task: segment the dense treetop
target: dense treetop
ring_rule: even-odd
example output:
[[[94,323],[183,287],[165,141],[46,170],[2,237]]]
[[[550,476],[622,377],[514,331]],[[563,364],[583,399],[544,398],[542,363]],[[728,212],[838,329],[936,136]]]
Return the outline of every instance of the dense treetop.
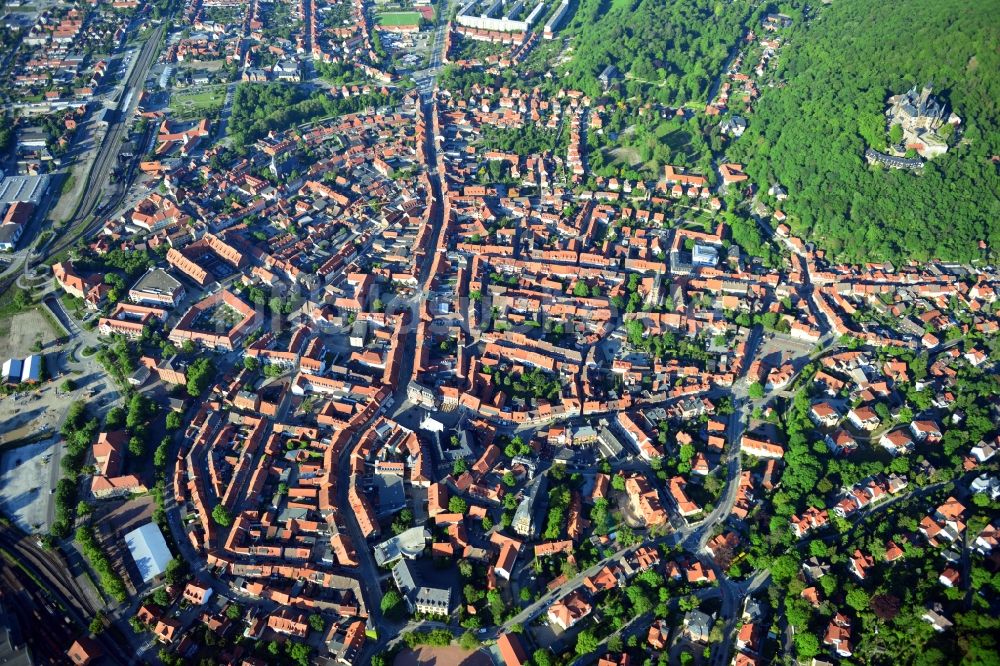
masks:
[[[736,45],[743,30],[742,25],[750,12],[748,3],[724,4],[715,0],[679,0],[672,2],[656,0],[582,0],[569,26],[576,34],[573,44],[574,56],[569,66],[569,83],[594,96],[601,91],[597,78],[606,66],[614,65],[628,78],[627,91],[666,103],[677,101],[706,101],[711,83]]]
[[[380,93],[344,98],[319,89],[309,91],[306,87],[283,83],[264,84],[254,83],[242,83],[236,88],[229,128],[230,135],[237,150],[242,150],[271,131],[282,131],[294,125],[348,113],[354,113],[369,107],[377,107],[389,102],[391,98]]]
[[[785,85],[765,92],[751,119],[750,129],[731,150],[731,158],[748,162],[748,171],[765,191],[770,182],[779,181],[792,195],[784,206],[794,230],[847,260],[882,259],[940,259],[969,261],[978,257],[977,241],[985,240],[993,247],[1000,246],[1000,177],[993,156],[1000,155],[1000,55],[995,48],[1000,41],[1000,0],[898,1],[887,7],[867,0],[843,0],[822,9],[817,18],[804,24],[781,54]],[[932,81],[936,92],[963,120],[960,140],[947,154],[926,164],[921,173],[867,166],[863,156],[866,146],[885,144],[885,100],[889,96]]]

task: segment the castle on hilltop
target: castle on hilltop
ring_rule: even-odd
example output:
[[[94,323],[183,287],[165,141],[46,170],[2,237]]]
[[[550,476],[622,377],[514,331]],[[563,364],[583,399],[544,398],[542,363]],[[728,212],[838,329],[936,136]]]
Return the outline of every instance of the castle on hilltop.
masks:
[[[932,95],[933,85],[928,83],[919,92],[915,86],[905,93],[891,96],[887,99],[888,108],[886,112],[887,127],[891,134],[893,126],[900,125],[902,132],[901,148],[903,153],[912,149],[925,159],[931,159],[948,151],[948,144],[939,131],[946,124],[956,128],[962,121],[955,113],[948,113],[944,104]]]

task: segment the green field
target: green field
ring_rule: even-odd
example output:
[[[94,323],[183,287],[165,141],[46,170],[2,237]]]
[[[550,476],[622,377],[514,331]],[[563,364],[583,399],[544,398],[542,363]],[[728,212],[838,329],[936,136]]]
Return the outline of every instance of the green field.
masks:
[[[378,24],[384,26],[402,26],[419,25],[421,17],[420,12],[410,11],[402,12],[391,12],[378,15]]]
[[[197,91],[185,92],[176,92],[171,95],[170,105],[176,118],[201,118],[218,112],[221,108],[225,99],[225,85],[219,85],[208,89],[202,88]]]

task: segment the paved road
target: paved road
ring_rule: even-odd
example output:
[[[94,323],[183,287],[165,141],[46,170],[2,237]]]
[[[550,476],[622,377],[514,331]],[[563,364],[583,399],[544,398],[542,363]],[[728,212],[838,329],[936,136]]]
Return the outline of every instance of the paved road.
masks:
[[[384,618],[380,609],[381,589],[379,572],[356,519],[353,513],[346,511],[342,514],[351,539],[356,546],[361,565],[358,572],[361,578],[370,619],[379,630],[379,640],[368,642],[362,661],[370,660],[371,655],[384,648],[393,635],[398,636],[403,629],[402,625],[394,625]],[[409,309],[411,325],[404,325],[401,332],[403,349],[396,390],[393,394],[393,405],[398,413],[406,402],[406,388],[413,373],[414,360],[416,355],[416,321],[423,303],[427,297],[426,290],[421,289],[396,306]],[[428,169],[433,205],[429,222],[432,226],[431,237],[436,241],[443,222],[443,212],[440,176],[435,169]],[[349,459],[354,441],[343,450],[339,463],[338,493],[341,506],[350,506],[347,500],[350,470]],[[436,110],[436,103],[427,96],[422,96],[422,109],[428,130],[427,145],[429,165],[437,164],[434,141],[431,135],[432,117]],[[423,286],[428,280],[432,261],[428,258],[421,265],[417,282]]]
[[[222,139],[226,136],[226,129],[231,115],[235,92],[238,82],[232,82],[227,84],[225,97],[223,106],[220,112],[220,116],[216,125],[215,138],[216,142]],[[304,6],[308,6],[307,2]]]
[[[429,95],[435,87],[436,79],[442,68],[444,55],[445,36],[448,22],[446,15],[450,10],[452,4],[457,4],[452,1],[439,8],[440,16],[438,25],[435,29],[431,42],[430,53],[428,63],[425,69],[413,73],[413,78],[422,95]]]

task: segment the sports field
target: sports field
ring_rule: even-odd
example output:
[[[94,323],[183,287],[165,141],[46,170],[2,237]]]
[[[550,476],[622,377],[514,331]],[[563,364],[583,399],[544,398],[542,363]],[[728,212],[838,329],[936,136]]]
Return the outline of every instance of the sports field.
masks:
[[[380,14],[378,20],[379,25],[388,26],[404,26],[419,25],[421,17],[421,13],[414,11],[405,11],[403,12],[391,12]]]
[[[189,91],[179,91],[172,94],[170,104],[176,118],[201,118],[218,112],[224,103],[226,90],[224,84],[207,88],[203,86],[193,88]]]

